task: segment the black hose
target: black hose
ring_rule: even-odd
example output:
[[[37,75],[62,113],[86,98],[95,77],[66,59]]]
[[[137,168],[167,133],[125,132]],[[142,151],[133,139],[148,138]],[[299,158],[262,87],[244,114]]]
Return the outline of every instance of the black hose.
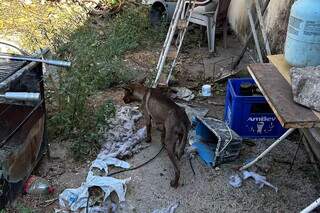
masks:
[[[194,177],[196,175],[192,164],[192,157],[189,157],[189,163],[192,170]]]
[[[4,42],[0,41],[0,44],[3,44],[11,47],[16,49],[22,53],[22,54],[26,55],[30,55],[30,54],[18,47],[14,45]]]
[[[151,162],[152,161],[161,153],[165,146],[163,145],[158,153],[153,157],[147,161],[143,163],[142,164],[132,168],[122,170],[118,171],[108,174],[108,176],[113,176],[113,175],[129,171],[135,170],[142,167],[143,166]]]

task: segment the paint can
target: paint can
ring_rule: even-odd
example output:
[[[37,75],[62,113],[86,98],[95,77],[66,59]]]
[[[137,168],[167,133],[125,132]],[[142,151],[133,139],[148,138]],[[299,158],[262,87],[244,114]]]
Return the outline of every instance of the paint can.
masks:
[[[203,85],[202,88],[202,96],[206,96],[207,97],[212,95],[211,92],[211,85],[207,84],[205,85]]]

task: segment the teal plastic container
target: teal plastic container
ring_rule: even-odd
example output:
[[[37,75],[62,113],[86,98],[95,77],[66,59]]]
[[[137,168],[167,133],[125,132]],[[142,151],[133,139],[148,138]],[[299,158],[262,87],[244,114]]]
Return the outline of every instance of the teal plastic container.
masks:
[[[311,66],[315,66],[320,65],[320,0],[297,0],[292,6],[290,14],[289,22],[285,46],[285,58],[288,63],[293,66],[300,67]]]

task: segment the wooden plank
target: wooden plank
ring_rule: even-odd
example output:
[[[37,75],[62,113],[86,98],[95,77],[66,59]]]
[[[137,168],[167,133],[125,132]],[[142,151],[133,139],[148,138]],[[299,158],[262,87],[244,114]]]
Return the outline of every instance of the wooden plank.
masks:
[[[283,54],[278,54],[280,55],[273,55],[267,56],[271,63],[275,65],[275,66],[283,77],[285,78],[287,82],[291,85],[290,68],[293,67],[289,65],[286,61]],[[320,120],[320,113],[316,111],[313,110],[313,112]]]
[[[254,79],[267,101],[277,117],[281,124],[286,128],[303,128],[320,127],[320,120],[311,110],[307,108],[297,104],[293,101],[293,97],[291,87],[284,77],[280,74],[275,66],[271,64],[252,64],[248,66],[249,72]]]
[[[280,73],[286,80],[290,85],[291,83],[291,78],[289,72],[291,66],[285,61],[283,53],[278,55],[271,55],[267,56],[271,63],[277,68]]]

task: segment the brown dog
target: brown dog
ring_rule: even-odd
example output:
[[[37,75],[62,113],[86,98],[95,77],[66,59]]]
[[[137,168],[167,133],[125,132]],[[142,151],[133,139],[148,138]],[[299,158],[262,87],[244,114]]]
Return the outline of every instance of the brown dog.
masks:
[[[170,159],[173,164],[175,172],[175,178],[169,183],[173,187],[177,187],[180,175],[180,171],[177,164],[176,157],[180,159],[184,152],[187,140],[188,133],[191,126],[189,119],[184,110],[181,108],[169,98],[162,94],[160,90],[152,88],[147,88],[141,84],[132,84],[125,88],[125,94],[123,99],[125,103],[129,103],[133,101],[142,101],[142,105],[147,129],[147,142],[151,142],[151,120],[158,125],[159,123],[162,128],[161,140],[165,147],[168,153]]]

